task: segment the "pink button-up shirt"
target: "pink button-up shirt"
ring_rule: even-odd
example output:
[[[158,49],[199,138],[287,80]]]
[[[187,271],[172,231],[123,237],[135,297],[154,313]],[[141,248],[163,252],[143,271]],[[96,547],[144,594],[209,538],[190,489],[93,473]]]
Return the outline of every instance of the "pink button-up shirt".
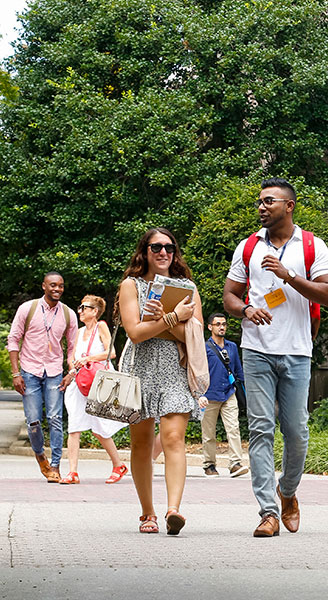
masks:
[[[8,351],[20,351],[20,365],[23,370],[39,377],[42,377],[45,371],[48,376],[53,377],[61,373],[63,369],[63,352],[61,344],[61,340],[65,331],[67,326],[64,311],[60,301],[55,307],[50,307],[43,297],[40,300],[24,337],[24,330],[25,322],[33,301],[28,301],[22,304],[18,309],[14,318],[8,338],[8,342],[7,347]],[[70,324],[67,330],[66,335],[68,346],[68,356],[72,355],[77,329],[77,318],[74,312],[69,308],[70,318]],[[45,322],[46,321],[48,327],[51,326],[48,339]],[[21,349],[20,350],[19,342],[23,338]],[[44,309],[44,314],[43,316],[42,305]],[[55,313],[58,306],[57,314]]]

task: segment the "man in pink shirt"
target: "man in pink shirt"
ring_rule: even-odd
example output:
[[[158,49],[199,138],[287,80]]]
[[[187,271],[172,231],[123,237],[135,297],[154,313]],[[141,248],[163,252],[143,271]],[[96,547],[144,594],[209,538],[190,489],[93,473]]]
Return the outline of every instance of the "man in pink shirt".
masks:
[[[70,375],[63,376],[63,353],[61,341],[65,335],[68,345],[68,355],[72,354],[77,330],[77,319],[75,313],[60,302],[64,289],[64,280],[58,272],[50,272],[45,275],[42,285],[44,296],[37,301],[27,301],[19,307],[14,318],[8,338],[7,348],[9,352],[12,369],[13,383],[16,391],[22,394],[25,415],[28,429],[29,439],[42,473],[47,479],[49,483],[58,483],[60,478],[59,465],[62,453],[63,437],[62,417],[63,411],[63,392],[71,381]],[[44,454],[44,438],[41,425],[43,417],[43,404],[45,405],[46,415],[49,426],[51,453],[51,465]]]

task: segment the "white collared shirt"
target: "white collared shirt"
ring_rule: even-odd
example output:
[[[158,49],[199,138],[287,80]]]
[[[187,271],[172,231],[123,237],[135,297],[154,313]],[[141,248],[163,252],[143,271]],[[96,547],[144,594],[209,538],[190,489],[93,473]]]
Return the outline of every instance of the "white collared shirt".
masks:
[[[249,303],[256,308],[264,308],[272,314],[273,318],[270,325],[261,325],[257,326],[246,318],[242,319],[242,336],[241,347],[265,353],[282,355],[286,354],[312,356],[311,324],[309,309],[309,301],[289,285],[284,283],[271,272],[263,270],[260,265],[265,255],[270,254],[280,258],[282,248],[276,249],[272,246],[268,246],[265,236],[267,229],[263,228],[258,233],[259,240],[254,249],[251,256],[249,266],[250,287],[249,292]],[[292,236],[287,244],[281,260],[282,264],[288,269],[292,269],[301,277],[306,278],[306,273],[301,228],[296,225]],[[324,241],[314,236],[315,260],[310,271],[310,279],[313,280],[319,276],[328,274],[328,249]],[[246,238],[237,247],[234,253],[228,276],[231,280],[242,283],[248,282],[242,256],[246,241]],[[278,287],[282,289],[287,300],[275,308],[269,309],[263,296]]]

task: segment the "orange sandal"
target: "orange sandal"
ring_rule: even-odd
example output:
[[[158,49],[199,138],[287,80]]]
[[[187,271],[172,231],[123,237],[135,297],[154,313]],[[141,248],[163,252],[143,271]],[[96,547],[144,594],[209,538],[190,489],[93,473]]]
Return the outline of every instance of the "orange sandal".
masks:
[[[69,472],[67,476],[59,481],[60,484],[79,484],[80,482],[79,477],[77,472]]]
[[[168,510],[165,516],[167,529],[167,535],[178,535],[180,531],[184,526],[186,521],[184,517],[179,513],[177,507],[168,507]]]
[[[159,529],[157,521],[157,516],[153,515],[142,515],[139,519],[141,522],[139,529],[140,533],[159,533]]]
[[[120,481],[123,476],[128,472],[128,468],[123,464],[121,466],[113,468],[111,476],[107,479],[105,483],[108,484],[116,483],[116,482]]]

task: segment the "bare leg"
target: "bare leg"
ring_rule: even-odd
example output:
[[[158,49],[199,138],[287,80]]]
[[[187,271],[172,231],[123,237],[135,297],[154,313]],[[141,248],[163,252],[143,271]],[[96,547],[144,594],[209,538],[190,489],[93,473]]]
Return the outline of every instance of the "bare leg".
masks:
[[[160,431],[155,437],[154,439],[153,452],[152,456],[153,460],[156,460],[157,458],[161,453],[163,449],[162,447],[160,435]]]
[[[147,419],[136,425],[130,426],[131,446],[131,468],[132,474],[142,509],[142,515],[155,515],[152,498],[152,455],[154,436],[154,419]]]
[[[185,414],[169,414],[161,418],[160,425],[161,441],[165,457],[165,476],[167,489],[168,507],[175,507],[179,510],[180,505],[185,483],[186,471],[185,440],[185,433],[189,417],[189,413]]]
[[[80,432],[72,432],[74,433],[69,433],[67,442],[68,454],[70,472],[77,472],[78,461],[80,445]]]
[[[93,435],[99,440],[101,444],[108,454],[113,464],[113,468],[122,466],[122,461],[120,460],[118,452],[115,444],[112,438],[105,438],[93,432]]]

